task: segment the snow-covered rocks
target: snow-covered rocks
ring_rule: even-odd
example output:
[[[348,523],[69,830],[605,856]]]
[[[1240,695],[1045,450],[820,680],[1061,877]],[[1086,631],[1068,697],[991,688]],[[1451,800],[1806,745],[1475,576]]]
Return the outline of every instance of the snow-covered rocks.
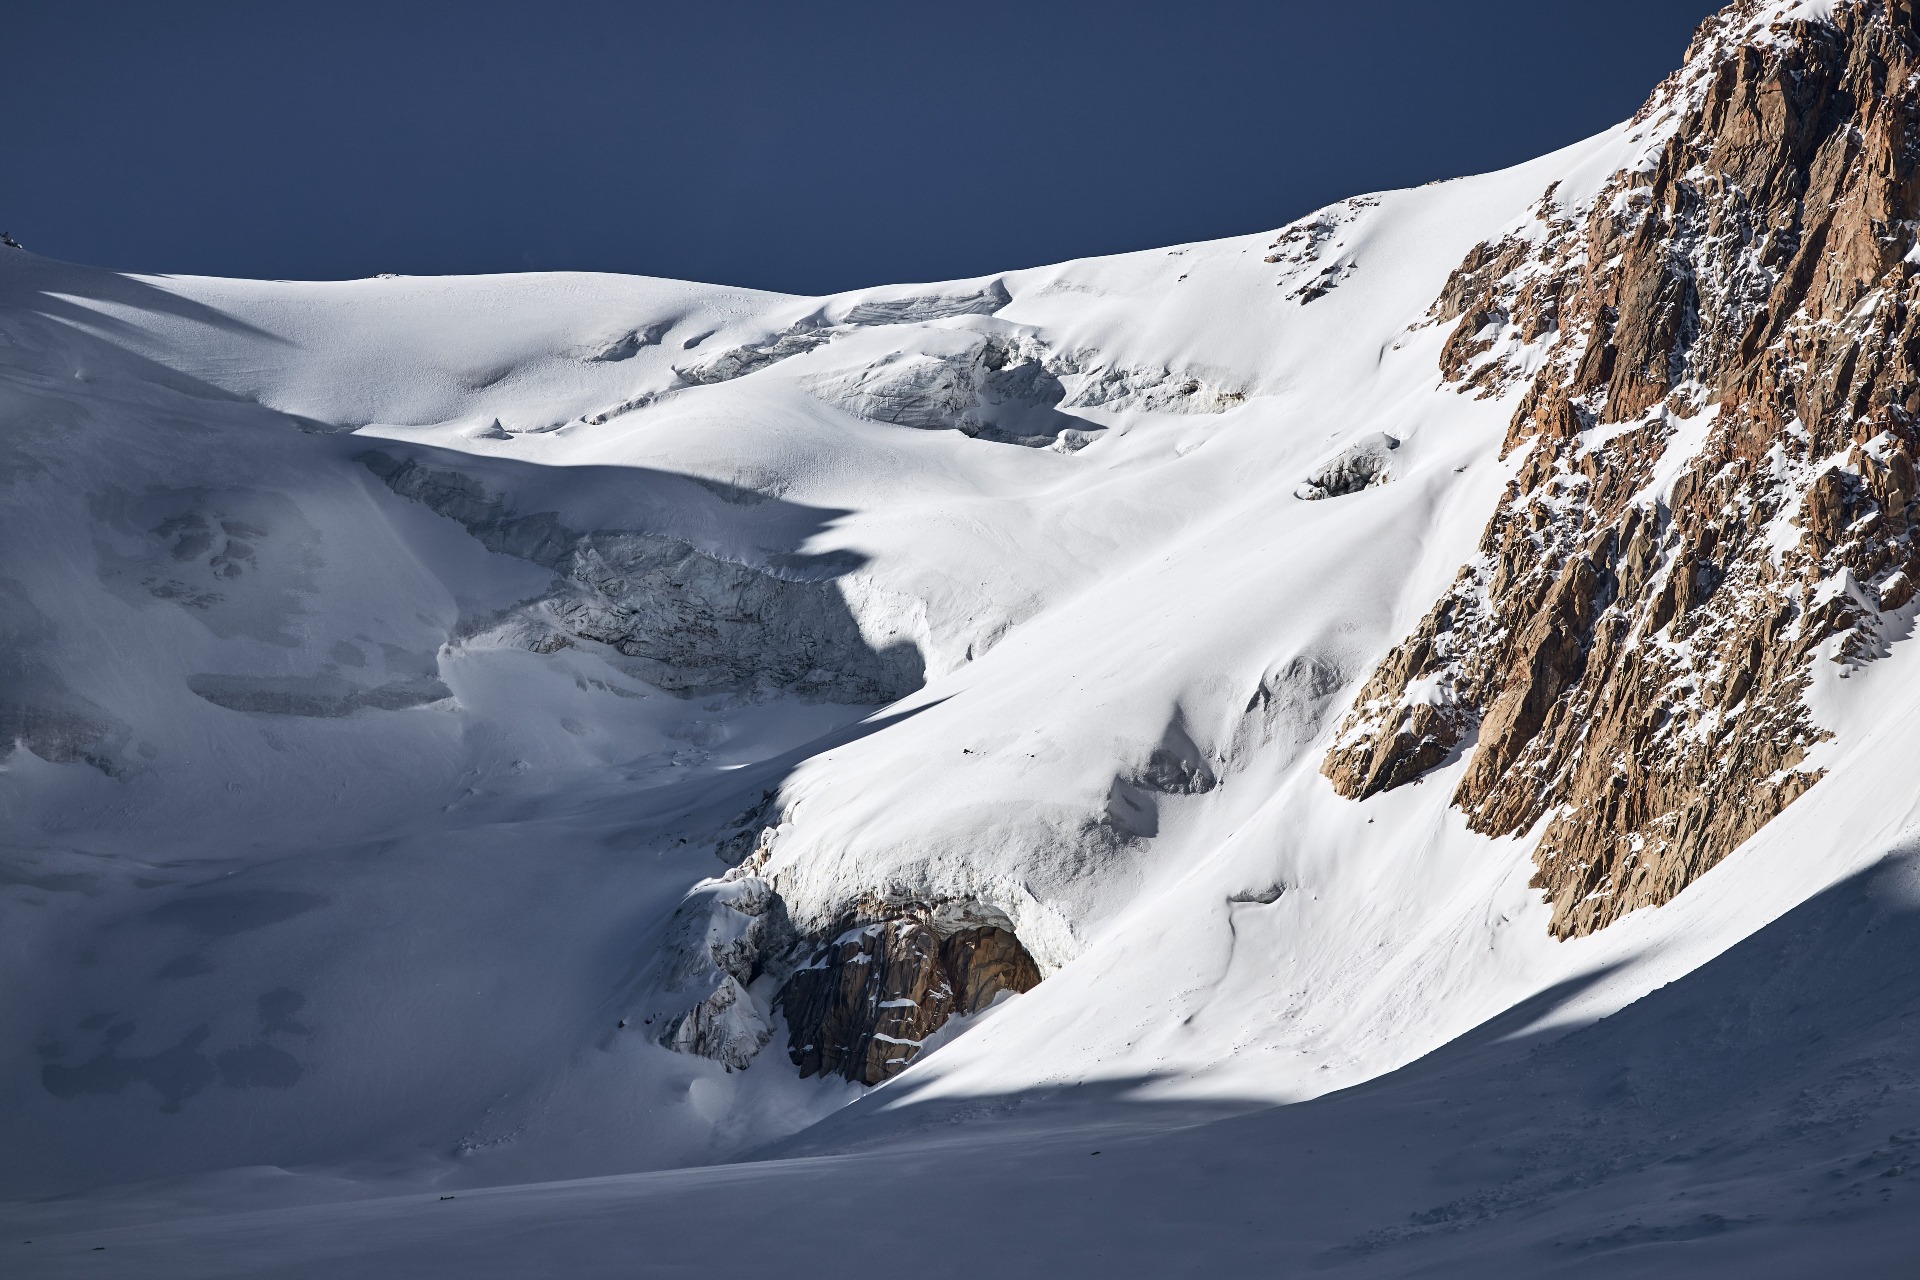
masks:
[[[1281,266],[1279,286],[1287,291],[1287,297],[1304,305],[1326,296],[1359,268],[1348,250],[1364,212],[1378,206],[1378,197],[1360,196],[1333,204],[1284,228],[1270,246],[1264,262]]]
[[[617,362],[631,359],[644,347],[659,345],[674,323],[670,320],[660,320],[635,329],[631,329],[607,339],[591,342],[582,348],[582,359],[592,362]]]
[[[785,962],[798,941],[780,898],[765,881],[751,875],[705,881],[690,892],[669,925],[662,955],[667,968],[659,998],[664,1007],[692,998],[691,1006],[666,1019],[658,1041],[677,1051],[713,1059],[732,1069],[745,1069],[773,1036],[772,1016],[765,997],[752,994],[756,981]]]

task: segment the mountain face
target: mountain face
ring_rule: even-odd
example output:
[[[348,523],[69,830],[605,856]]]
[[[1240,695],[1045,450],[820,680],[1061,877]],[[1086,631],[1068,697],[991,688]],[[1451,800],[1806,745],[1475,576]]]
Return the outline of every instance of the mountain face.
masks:
[[[890,1195],[960,1226],[906,1264],[931,1274],[1176,1274],[1194,1265],[1356,1275],[1893,1273],[1912,1252],[1918,805],[1906,764],[1920,748],[1915,452],[1920,452],[1920,18],[1888,0],[1746,0],[1713,17],[1633,121],[1511,171],[1344,200],[1270,233],[958,281],[804,298],[605,275],[261,283],[112,274],[0,248],[0,957],[21,982],[0,1003],[0,1207],[30,1275],[114,1261],[137,1275],[786,1273],[870,1237]]]
[[[1372,675],[1324,768],[1341,793],[1357,799],[1420,777],[1474,734],[1473,757],[1453,796],[1475,831],[1519,835],[1542,823],[1534,885],[1551,895],[1556,936],[1588,933],[1639,907],[1667,903],[1817,782],[1808,752],[1825,736],[1804,702],[1815,661],[1857,666],[1885,654],[1920,575],[1911,530],[1920,324],[1915,287],[1920,47],[1906,6],[1838,6],[1830,15],[1774,20],[1773,6],[1743,4],[1704,25],[1678,71],[1634,118],[1633,129],[1665,140],[1576,207],[1545,193],[1530,227],[1476,247],[1453,274],[1430,316],[1453,329],[1441,356],[1442,375],[1462,393],[1490,399],[1523,385],[1502,449],[1524,459],[1457,582]]]

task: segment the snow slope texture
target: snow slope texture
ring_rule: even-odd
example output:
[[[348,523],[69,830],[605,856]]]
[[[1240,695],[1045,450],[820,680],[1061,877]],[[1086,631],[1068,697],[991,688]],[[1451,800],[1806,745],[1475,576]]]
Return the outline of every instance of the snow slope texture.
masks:
[[[824,300],[582,274],[279,284],[113,274],[0,252],[0,503],[5,957],[14,981],[0,1010],[0,1172],[13,1274],[629,1274],[636,1268],[781,1273],[932,1201],[957,1224],[915,1269],[1065,1274],[1241,1265],[1365,1274],[1797,1273],[1842,1256],[1866,1273],[1910,1246],[1912,872],[1910,646],[1809,694],[1827,731],[1821,783],[1675,900],[1562,943],[1530,878],[1532,836],[1482,837],[1445,803],[1473,756],[1470,741],[1416,785],[1348,802],[1317,771],[1360,681],[1452,582],[1522,459],[1500,455],[1520,389],[1476,399],[1445,381],[1430,308],[1470,249],[1527,223],[1549,186],[1572,208],[1664,143],[1643,121],[1503,173],[1345,201],[1271,234]],[[880,1088],[797,1074],[769,957],[856,914],[908,906],[1017,934],[1043,981],[942,1027]]]

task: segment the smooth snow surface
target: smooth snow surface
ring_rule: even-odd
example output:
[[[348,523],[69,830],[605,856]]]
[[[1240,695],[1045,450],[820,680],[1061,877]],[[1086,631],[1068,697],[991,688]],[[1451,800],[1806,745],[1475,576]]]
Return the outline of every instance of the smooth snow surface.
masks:
[[[1358,805],[1335,796],[1317,766],[1357,685],[1453,579],[1520,458],[1497,456],[1512,405],[1441,386],[1430,304],[1471,245],[1527,225],[1550,183],[1568,209],[1659,143],[1625,127],[1513,171],[1336,204],[1283,232],[964,281],[810,300],[644,279],[567,275],[299,284],[117,275],[0,251],[0,717],[23,743],[2,765],[0,1112],[5,1275],[787,1275],[883,1251],[917,1274],[1791,1275],[1884,1273],[1915,1244],[1920,850],[1908,764],[1920,747],[1920,684],[1909,649],[1815,691],[1834,739],[1824,782],[1677,901],[1570,944],[1549,938],[1526,841],[1477,837],[1445,803],[1465,761]],[[681,898],[722,869],[714,845],[770,793],[768,865],[798,923],[821,926],[862,894],[965,902],[1011,923],[1047,974],[1041,986],[939,1034],[936,1049],[879,1090],[796,1076],[779,1034],[743,1071],[657,1044],[659,949]],[[746,575],[774,601],[759,631],[660,626],[695,648],[636,664],[589,638],[554,648],[551,529],[589,536],[602,559],[671,543],[706,575]],[[1219,781],[1187,795],[1138,785],[1150,755],[1177,740]],[[1368,448],[1385,460],[1373,484],[1297,497]],[[408,461],[440,506],[381,479]]]

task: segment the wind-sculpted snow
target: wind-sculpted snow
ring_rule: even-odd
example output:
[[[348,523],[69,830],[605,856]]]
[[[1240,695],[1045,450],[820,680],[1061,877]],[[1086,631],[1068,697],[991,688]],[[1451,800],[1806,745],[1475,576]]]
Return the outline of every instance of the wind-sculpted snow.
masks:
[[[1006,306],[1011,298],[1002,282],[997,280],[978,290],[948,294],[916,295],[860,301],[846,307],[838,322],[829,322],[819,310],[793,323],[787,330],[762,342],[726,349],[699,362],[675,369],[681,380],[695,384],[712,384],[736,379],[821,347],[854,328],[917,324],[975,315],[991,315]]]
[[[694,384],[715,384],[743,377],[780,362],[814,350],[830,342],[834,335],[824,330],[803,329],[784,334],[764,344],[728,349],[700,363],[677,368],[676,372],[683,381]]]
[[[593,343],[586,348],[583,358],[590,361],[607,362],[628,360],[637,354],[641,348],[660,344],[668,330],[674,326],[672,321],[663,320],[654,322],[642,328],[629,330],[606,341]]]
[[[1256,236],[817,299],[589,274],[271,284],[95,272],[0,248],[0,965],[31,976],[0,1009],[0,1164],[11,1276],[123,1265],[141,1276],[697,1271],[782,1275],[873,1230],[875,1190],[970,1226],[899,1264],[932,1274],[1237,1271],[1348,1274],[1882,1274],[1912,1236],[1905,1014],[1920,691],[1914,596],[1913,351],[1910,8],[1842,1],[1735,6],[1635,121],[1512,171],[1346,200]]]
[[[857,302],[846,310],[842,323],[858,325],[880,325],[918,323],[967,315],[991,315],[1005,307],[1011,299],[1003,281],[996,280],[977,290],[868,300]]]

